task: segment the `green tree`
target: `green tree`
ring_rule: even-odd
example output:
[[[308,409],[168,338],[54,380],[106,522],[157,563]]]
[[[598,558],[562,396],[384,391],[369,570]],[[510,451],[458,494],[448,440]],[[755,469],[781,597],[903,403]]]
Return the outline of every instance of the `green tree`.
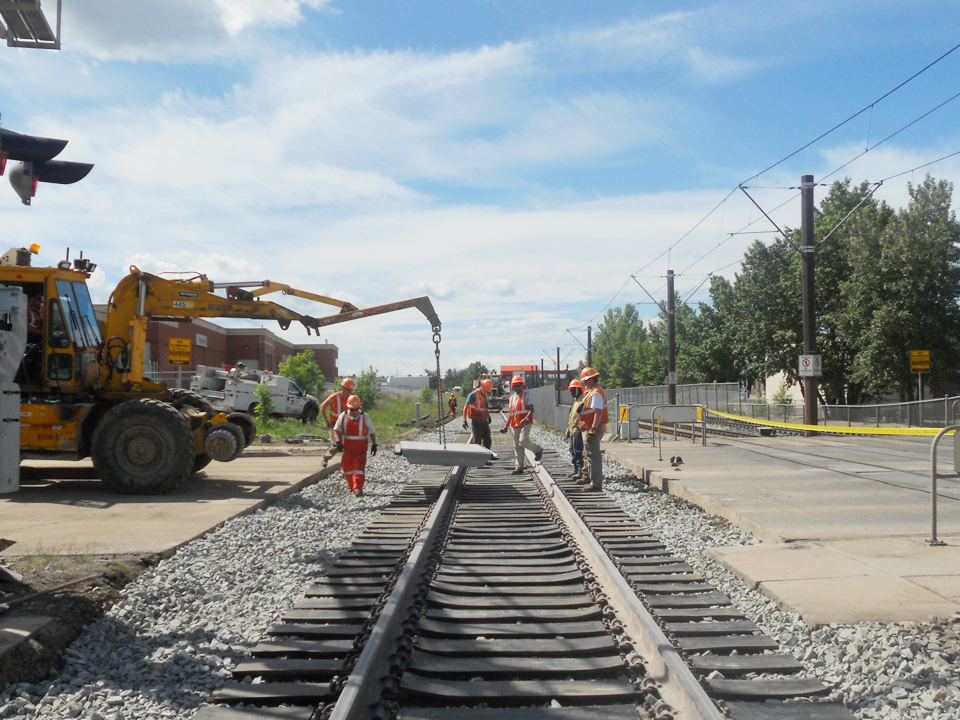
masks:
[[[629,303],[622,307],[608,309],[593,338],[592,355],[593,367],[600,372],[605,386],[610,388],[635,386],[643,384],[656,384],[656,374],[651,367],[652,354],[647,330],[634,305]]]
[[[265,423],[271,420],[275,411],[275,403],[270,388],[265,384],[260,384],[255,388],[254,392],[258,399],[256,410],[256,416],[258,421]]]
[[[365,411],[369,411],[376,407],[380,399],[381,394],[378,371],[372,367],[368,367],[368,369],[362,372],[356,379],[356,386],[354,392],[360,399]]]
[[[419,401],[422,405],[429,406],[433,402],[434,398],[434,393],[429,384],[422,387],[419,396]]]
[[[936,181],[928,175],[920,185],[907,184],[910,198],[907,208],[900,210],[879,234],[861,238],[857,244],[854,271],[843,289],[848,302],[848,328],[858,341],[859,351],[853,365],[853,376],[872,392],[895,390],[905,397],[913,399],[916,382],[909,365],[909,351],[922,349],[931,351],[932,369],[928,379],[935,393],[957,382],[960,363],[960,266],[960,225],[951,209],[953,185],[946,181]]]
[[[736,382],[742,378],[744,365],[738,344],[734,324],[734,313],[735,295],[733,285],[726,279],[720,276],[711,277],[710,288],[710,303],[698,303],[698,311],[685,327],[685,338],[678,350],[678,373],[694,382]]]
[[[316,396],[321,391],[325,384],[325,380],[321,370],[315,361],[313,353],[309,351],[303,351],[281,362],[279,366],[279,375],[292,378],[304,392]]]

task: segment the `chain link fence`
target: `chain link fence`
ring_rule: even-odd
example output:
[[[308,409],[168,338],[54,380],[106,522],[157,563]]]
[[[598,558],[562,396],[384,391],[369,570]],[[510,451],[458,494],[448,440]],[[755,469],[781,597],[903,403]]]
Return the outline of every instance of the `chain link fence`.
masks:
[[[960,395],[931,400],[865,405],[819,405],[819,425],[857,427],[939,427],[960,422]],[[677,405],[700,405],[707,408],[754,419],[799,424],[803,423],[803,404],[771,404],[759,402],[745,396],[738,383],[711,383],[703,384],[677,385]],[[556,405],[556,391],[552,384],[529,391],[534,403],[536,421],[562,430],[566,428],[570,407],[570,394],[564,390],[561,395],[561,405]],[[668,404],[668,386],[641,387],[605,389],[611,424],[616,422],[618,407],[628,405],[649,405]]]

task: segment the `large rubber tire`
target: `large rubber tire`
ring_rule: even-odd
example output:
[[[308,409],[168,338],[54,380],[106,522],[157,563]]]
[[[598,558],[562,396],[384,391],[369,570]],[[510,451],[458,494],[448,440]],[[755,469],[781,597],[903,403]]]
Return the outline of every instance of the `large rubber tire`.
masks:
[[[185,407],[191,407],[201,412],[207,413],[209,421],[218,413],[207,400],[197,393],[190,390],[179,388],[174,388],[169,391],[171,396],[170,404],[179,411]]]
[[[249,447],[256,438],[256,426],[254,420],[249,416],[243,413],[238,412],[227,415],[227,420],[241,428],[244,434],[245,442],[245,447]]]
[[[99,422],[93,434],[91,456],[99,477],[113,491],[124,494],[160,494],[172,491],[189,478],[197,458],[194,436],[185,419],[172,405],[157,400],[143,398],[125,402],[112,408]]]
[[[309,402],[304,406],[300,419],[303,424],[309,424],[315,422],[319,416],[319,406],[313,402]]]

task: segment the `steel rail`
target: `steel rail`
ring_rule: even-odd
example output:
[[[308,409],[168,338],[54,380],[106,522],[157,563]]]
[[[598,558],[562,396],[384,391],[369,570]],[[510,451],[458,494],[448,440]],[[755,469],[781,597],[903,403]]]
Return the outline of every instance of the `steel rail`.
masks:
[[[535,463],[537,475],[580,548],[581,552],[590,564],[596,578],[631,638],[636,642],[638,650],[646,662],[649,675],[663,686],[661,694],[664,700],[680,713],[683,720],[726,720],[725,716],[708,695],[675,647],[666,636],[572,505],[562,490],[542,464]],[[527,457],[533,461],[532,453]]]
[[[452,507],[465,475],[466,468],[454,467],[450,472],[428,518],[372,631],[330,715],[330,720],[365,720],[370,717],[370,708],[380,699],[382,678],[389,673],[389,657],[395,652],[397,640],[403,631],[403,621],[409,611],[416,590],[430,555],[439,537],[439,530]]]

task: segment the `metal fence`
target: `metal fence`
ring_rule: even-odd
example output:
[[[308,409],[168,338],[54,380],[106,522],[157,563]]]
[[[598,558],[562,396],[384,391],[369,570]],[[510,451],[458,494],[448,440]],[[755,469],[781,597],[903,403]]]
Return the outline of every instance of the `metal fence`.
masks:
[[[819,425],[858,427],[942,427],[960,422],[960,395],[931,400],[867,405],[819,405]],[[711,409],[761,420],[803,424],[803,404],[775,404],[759,403],[745,396],[737,383],[712,383],[705,384],[677,385],[677,405],[699,405]],[[605,389],[611,425],[618,421],[618,406],[668,404],[668,386]],[[535,406],[535,421],[561,429],[565,429],[570,408],[570,404],[557,406],[553,384],[530,390]],[[569,402],[569,393],[561,392],[561,402]]]
[[[923,401],[866,405],[820,405],[818,409],[819,425],[856,427],[941,427],[959,422],[960,416],[960,397],[955,396]],[[757,419],[798,424],[803,422],[803,404],[767,404],[750,402],[743,404],[742,409],[738,414]]]

